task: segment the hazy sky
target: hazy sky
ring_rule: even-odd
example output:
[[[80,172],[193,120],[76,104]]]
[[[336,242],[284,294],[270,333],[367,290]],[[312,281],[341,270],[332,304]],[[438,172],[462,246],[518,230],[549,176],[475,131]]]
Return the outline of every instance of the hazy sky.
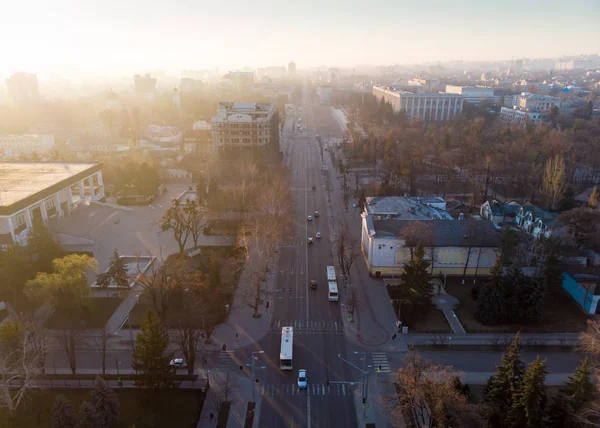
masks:
[[[222,70],[243,66],[284,65],[293,59],[299,68],[322,65],[386,64],[458,59],[471,60],[508,59],[515,57],[545,57],[567,54],[600,53],[600,0],[474,0],[409,1],[405,0],[302,0],[298,1],[180,0],[6,0],[1,9],[3,18],[0,27],[0,75],[15,71],[112,74],[159,69],[175,72],[184,69],[218,66]]]

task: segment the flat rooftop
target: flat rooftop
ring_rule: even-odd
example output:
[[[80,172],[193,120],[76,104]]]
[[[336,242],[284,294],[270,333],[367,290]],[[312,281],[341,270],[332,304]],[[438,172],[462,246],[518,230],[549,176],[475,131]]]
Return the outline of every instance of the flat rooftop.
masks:
[[[8,215],[70,185],[95,172],[101,170],[102,164],[98,163],[54,162],[0,162],[0,215]]]
[[[389,196],[387,197],[366,197],[365,211],[370,215],[386,217],[407,220],[431,220],[435,219],[452,220],[454,219],[447,211],[428,204],[446,205],[442,198],[433,196],[427,197],[411,197]]]

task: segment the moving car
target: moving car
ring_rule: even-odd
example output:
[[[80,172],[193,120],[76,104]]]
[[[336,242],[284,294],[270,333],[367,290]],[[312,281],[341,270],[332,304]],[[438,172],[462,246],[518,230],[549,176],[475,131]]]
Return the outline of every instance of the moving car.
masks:
[[[319,217],[319,212],[317,211],[314,212],[314,216],[315,218]]]
[[[187,366],[183,358],[174,358],[176,359],[172,359],[169,364],[172,366],[174,366],[176,368],[186,368]]]
[[[307,385],[307,374],[305,369],[300,369],[298,373],[298,388],[301,389],[306,389]]]
[[[316,238],[319,239],[321,238],[321,233],[320,232],[316,232]]]
[[[308,238],[308,244],[312,244],[313,242],[313,238],[314,237],[310,236]]]
[[[313,218],[312,215],[308,215],[307,219],[308,221],[312,221]]]
[[[310,288],[315,289],[317,288],[317,281],[313,279],[314,280],[310,280]]]

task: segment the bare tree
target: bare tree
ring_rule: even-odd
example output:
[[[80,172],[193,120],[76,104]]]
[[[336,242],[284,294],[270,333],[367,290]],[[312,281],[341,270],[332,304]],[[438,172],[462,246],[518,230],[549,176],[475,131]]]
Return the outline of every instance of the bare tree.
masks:
[[[176,241],[179,247],[179,254],[183,254],[186,244],[191,232],[189,227],[188,214],[179,200],[174,199],[171,207],[167,209],[167,210],[161,219],[159,226],[162,231],[167,231],[171,230]]]
[[[92,337],[92,340],[95,348],[99,353],[101,357],[102,372],[103,376],[106,372],[106,359],[108,347],[109,343],[114,336],[113,336],[108,333],[103,329],[102,331]]]
[[[199,327],[198,322],[199,319],[204,320],[209,305],[215,305],[214,301],[208,302],[207,296],[202,293],[197,289],[189,289],[183,293],[180,307],[178,311],[179,318],[176,327],[171,331],[173,339],[177,344],[187,364],[188,375],[193,375],[194,371],[194,366],[197,354],[202,344],[203,339],[205,335]]]
[[[338,254],[338,261],[341,267],[343,275],[347,284],[349,281],[351,268],[356,260],[360,255],[360,248],[357,242],[352,237],[346,223],[344,223],[341,228],[339,234],[336,244]]]
[[[145,274],[141,270],[138,262],[138,282],[145,295],[149,297],[156,313],[166,326],[166,316],[176,296],[180,291],[180,277],[176,274],[180,264],[178,259],[169,258],[165,261],[162,266],[152,269],[150,273]]]
[[[219,390],[212,396],[212,402],[216,415],[217,420],[220,414],[224,409],[225,406],[229,406],[232,402],[231,398],[234,390],[237,386],[236,383],[232,377],[231,372],[228,370],[225,375],[225,379],[219,384],[214,388]]]
[[[552,210],[556,210],[563,199],[568,184],[565,175],[565,166],[564,157],[557,155],[547,160],[543,173],[541,192],[547,206]]]
[[[39,362],[44,359],[40,355],[46,353],[44,336],[37,331],[39,327],[32,323],[25,324],[20,324],[18,339],[14,344],[16,346],[10,348],[5,346],[0,350],[0,408],[6,408],[11,418],[15,417],[18,407],[26,398],[29,392],[36,387],[36,377],[40,373]]]
[[[64,351],[67,357],[69,364],[69,366],[73,374],[76,374],[77,364],[77,353],[85,347],[88,336],[86,332],[82,327],[74,327],[57,330],[57,340]]]
[[[581,347],[583,351],[591,356],[595,364],[594,371],[595,383],[597,386],[600,381],[600,367],[599,363],[600,357],[600,321],[588,321],[588,328],[581,336]],[[595,398],[580,411],[577,416],[580,423],[584,426],[597,427],[600,422],[600,392],[597,388]]]
[[[193,200],[188,200],[183,208],[185,215],[186,226],[190,233],[195,247],[197,247],[199,238],[205,225],[205,221],[204,221],[206,213],[200,203],[200,202]]]

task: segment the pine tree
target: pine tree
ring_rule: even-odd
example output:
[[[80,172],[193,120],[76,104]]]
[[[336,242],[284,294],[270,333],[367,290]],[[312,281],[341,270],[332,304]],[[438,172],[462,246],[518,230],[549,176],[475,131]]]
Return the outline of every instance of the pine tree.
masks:
[[[128,271],[125,260],[120,256],[116,248],[115,248],[112,256],[109,262],[109,266],[108,270],[97,277],[97,284],[103,288],[107,288],[107,293],[110,285],[114,282],[119,287],[128,287],[129,284]]]
[[[594,398],[595,389],[593,384],[590,379],[591,373],[589,361],[586,357],[579,365],[574,373],[564,385],[560,389],[557,395],[554,397],[552,405],[548,413],[548,419],[545,426],[549,428],[576,427],[578,423],[576,416],[583,406]]]
[[[497,368],[497,373],[490,377],[484,390],[483,397],[483,402],[488,405],[489,413],[488,425],[490,428],[503,427],[503,422],[510,409],[513,407],[513,398],[520,387],[525,370],[525,365],[520,359],[520,354],[519,344],[520,336],[518,332],[506,353],[502,355],[502,362]]]
[[[111,428],[116,426],[119,422],[120,410],[120,404],[115,392],[107,384],[101,377],[96,377],[94,390],[92,392],[92,406],[94,410],[95,422],[95,426],[98,428]]]
[[[544,424],[545,407],[547,399],[545,383],[545,377],[547,373],[545,361],[540,360],[538,356],[529,366],[523,377],[523,380],[519,389],[513,397],[513,405],[508,415],[512,427],[517,428],[541,428]]]
[[[64,395],[58,394],[55,399],[55,403],[53,409],[53,428],[75,428],[76,418],[75,413],[71,404]]]
[[[482,285],[477,298],[477,308],[475,316],[483,325],[496,325],[505,321],[505,293],[501,267],[499,258],[490,272],[492,277],[487,282]]]
[[[85,401],[81,403],[77,420],[76,428],[91,428],[95,427],[95,411],[93,405],[89,401]]]
[[[401,275],[401,279],[404,287],[412,290],[417,296],[417,303],[426,304],[430,302],[433,295],[433,287],[430,281],[429,269],[430,263],[429,261],[425,259],[425,251],[421,242],[419,242],[410,261],[404,267],[403,273]]]
[[[172,377],[174,373],[174,368],[169,364],[171,356],[165,353],[169,343],[169,339],[167,331],[160,321],[149,308],[145,314],[144,320],[140,332],[137,336],[133,357],[132,367],[137,373],[141,375],[141,379],[137,381],[138,385],[150,389],[169,387],[173,385]]]

